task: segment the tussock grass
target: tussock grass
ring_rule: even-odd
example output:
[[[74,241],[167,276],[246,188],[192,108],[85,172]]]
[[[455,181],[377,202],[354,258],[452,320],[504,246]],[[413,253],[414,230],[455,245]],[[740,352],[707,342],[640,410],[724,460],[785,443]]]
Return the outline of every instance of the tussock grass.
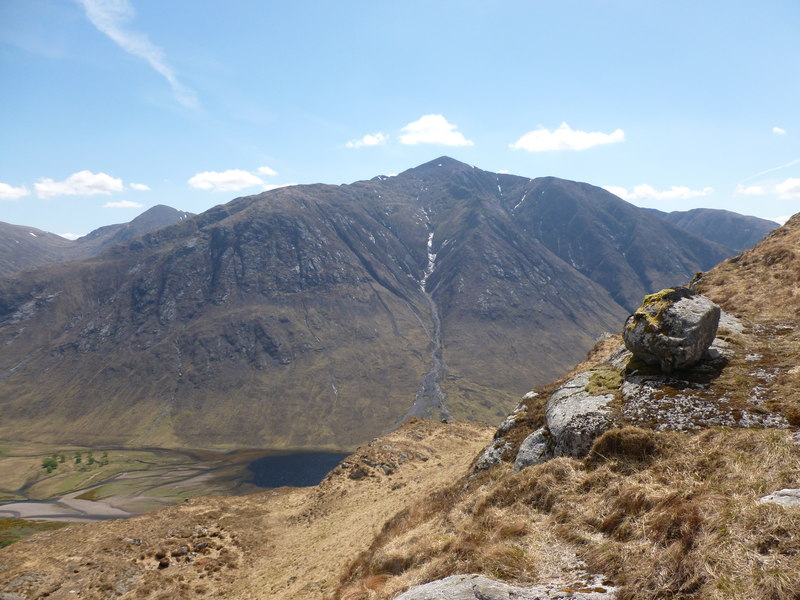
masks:
[[[334,598],[357,600],[388,598],[409,586],[458,573],[476,572],[521,583],[543,581],[574,566],[574,555],[584,559],[592,572],[601,573],[619,587],[622,600],[751,598],[757,600],[800,597],[800,535],[800,510],[757,503],[761,495],[789,486],[800,487],[800,448],[784,430],[707,430],[698,434],[660,433],[631,427],[607,432],[597,440],[586,460],[559,458],[512,475],[505,464],[492,469],[502,475],[483,474],[437,494],[391,520],[369,548],[347,569]]]

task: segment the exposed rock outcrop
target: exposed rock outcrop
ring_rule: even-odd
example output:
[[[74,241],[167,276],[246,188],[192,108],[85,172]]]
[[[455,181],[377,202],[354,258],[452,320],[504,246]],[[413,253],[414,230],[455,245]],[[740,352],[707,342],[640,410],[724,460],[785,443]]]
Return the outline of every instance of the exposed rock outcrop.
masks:
[[[615,596],[615,589],[598,585],[577,589],[569,588],[559,585],[540,585],[529,587],[519,587],[510,585],[479,575],[455,575],[412,588],[395,598],[395,600],[507,600],[514,599],[549,600],[557,598],[561,600],[609,600]]]
[[[527,394],[520,405],[500,426],[491,445],[487,447],[475,465],[475,470],[483,470],[502,461],[513,462],[513,472],[562,456],[581,458],[587,455],[596,439],[610,429],[630,426],[661,431],[691,431],[718,426],[786,429],[790,423],[782,413],[765,409],[767,390],[777,375],[760,367],[760,354],[737,354],[737,348],[743,345],[744,324],[732,315],[721,312],[715,304],[685,288],[651,295],[642,305],[652,306],[665,299],[661,313],[651,313],[662,320],[667,311],[682,303],[668,318],[673,328],[681,314],[694,313],[698,306],[711,307],[702,313],[713,315],[711,328],[716,334],[718,321],[723,333],[708,348],[702,342],[703,352],[699,360],[691,366],[668,373],[663,372],[661,363],[651,366],[627,349],[618,336],[603,342],[608,346],[603,357],[586,363],[571,374],[568,379],[550,391],[546,404],[533,409],[536,393]],[[754,380],[753,394],[744,402],[730,394],[720,394],[715,383],[732,360],[742,364],[738,368],[746,368]],[[724,384],[729,390],[735,381]],[[530,417],[538,411],[540,417]]]
[[[638,358],[647,364],[659,366],[663,372],[670,373],[674,370],[688,368],[698,363],[715,338],[720,316],[720,308],[709,299],[685,287],[680,287],[663,290],[645,297],[640,307],[627,320],[623,329],[623,337],[626,347]]]

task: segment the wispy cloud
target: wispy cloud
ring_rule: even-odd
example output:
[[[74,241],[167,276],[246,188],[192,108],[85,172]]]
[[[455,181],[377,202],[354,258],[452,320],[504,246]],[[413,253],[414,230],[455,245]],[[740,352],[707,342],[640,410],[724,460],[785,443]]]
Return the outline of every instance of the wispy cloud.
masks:
[[[800,158],[796,158],[784,164],[771,168],[761,171],[744,179],[743,179],[741,183],[744,183],[751,180],[776,171],[791,167],[795,165],[800,164]]]
[[[389,138],[389,136],[379,132],[372,134],[367,134],[359,139],[349,141],[345,144],[347,148],[357,148],[382,145],[386,143]]]
[[[15,200],[30,194],[29,190],[25,186],[14,187],[6,183],[0,182],[0,200]]]
[[[56,234],[58,235],[69,240],[73,240],[73,241],[81,237],[86,234],[65,233],[59,233],[61,234]]]
[[[428,114],[402,128],[404,134],[400,136],[401,143],[407,145],[429,144],[449,146],[473,146],[474,142],[468,139],[461,133],[457,131],[457,126],[448,122],[442,114]]]
[[[785,135],[787,132],[783,128],[776,126],[772,127],[772,132],[779,135]]]
[[[783,225],[792,217],[789,215],[785,216],[784,216],[769,218],[767,219],[778,223],[779,225]]]
[[[588,132],[580,130],[574,130],[564,121],[557,130],[550,131],[543,127],[525,134],[508,146],[513,150],[525,150],[529,152],[539,152],[569,150],[583,150],[600,145],[623,142],[626,136],[621,128],[610,133],[596,132]]]
[[[132,201],[126,200],[119,201],[106,202],[103,206],[103,208],[142,208],[144,205],[140,203]]]
[[[63,181],[56,181],[46,177],[33,185],[38,197],[44,199],[56,196],[71,195],[108,195],[114,192],[123,191],[124,187],[122,180],[111,176],[105,173],[94,173],[88,170],[84,170],[73,174]]]
[[[151,189],[148,185],[144,184],[136,183],[131,183],[129,184],[131,189],[137,191],[150,191]]]
[[[629,201],[646,199],[653,200],[664,200],[687,199],[709,195],[714,191],[712,187],[706,187],[702,189],[694,189],[684,186],[672,186],[668,189],[664,190],[658,190],[648,184],[642,184],[630,190],[626,188],[617,186],[604,186],[605,189],[623,199]]]
[[[177,101],[184,106],[193,109],[199,109],[199,103],[195,92],[178,80],[173,69],[168,65],[163,50],[151,42],[146,34],[130,30],[125,27],[129,21],[133,19],[135,12],[127,0],[78,0],[83,7],[88,18],[97,29],[109,37],[126,52],[144,60],[157,72],[165,78],[169,84]]]

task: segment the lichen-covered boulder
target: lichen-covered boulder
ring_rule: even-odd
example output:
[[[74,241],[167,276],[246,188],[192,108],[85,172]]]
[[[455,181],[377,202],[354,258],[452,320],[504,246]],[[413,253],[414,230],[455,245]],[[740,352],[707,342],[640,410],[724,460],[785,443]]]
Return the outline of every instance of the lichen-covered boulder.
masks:
[[[699,362],[715,338],[720,316],[720,308],[709,299],[688,288],[680,287],[663,290],[645,297],[640,308],[627,319],[623,331],[623,337],[626,347],[638,358],[647,364],[657,366],[666,373],[690,367]]]

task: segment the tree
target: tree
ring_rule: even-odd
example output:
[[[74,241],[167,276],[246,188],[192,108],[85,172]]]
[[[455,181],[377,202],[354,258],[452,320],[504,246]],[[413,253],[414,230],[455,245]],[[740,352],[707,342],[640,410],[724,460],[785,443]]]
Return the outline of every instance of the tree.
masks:
[[[58,467],[58,463],[56,459],[52,457],[48,457],[42,460],[42,467],[46,469],[48,474],[52,473],[52,471]]]
[[[82,461],[82,454],[80,451],[76,451],[74,455],[74,458],[75,464],[80,464]]]

